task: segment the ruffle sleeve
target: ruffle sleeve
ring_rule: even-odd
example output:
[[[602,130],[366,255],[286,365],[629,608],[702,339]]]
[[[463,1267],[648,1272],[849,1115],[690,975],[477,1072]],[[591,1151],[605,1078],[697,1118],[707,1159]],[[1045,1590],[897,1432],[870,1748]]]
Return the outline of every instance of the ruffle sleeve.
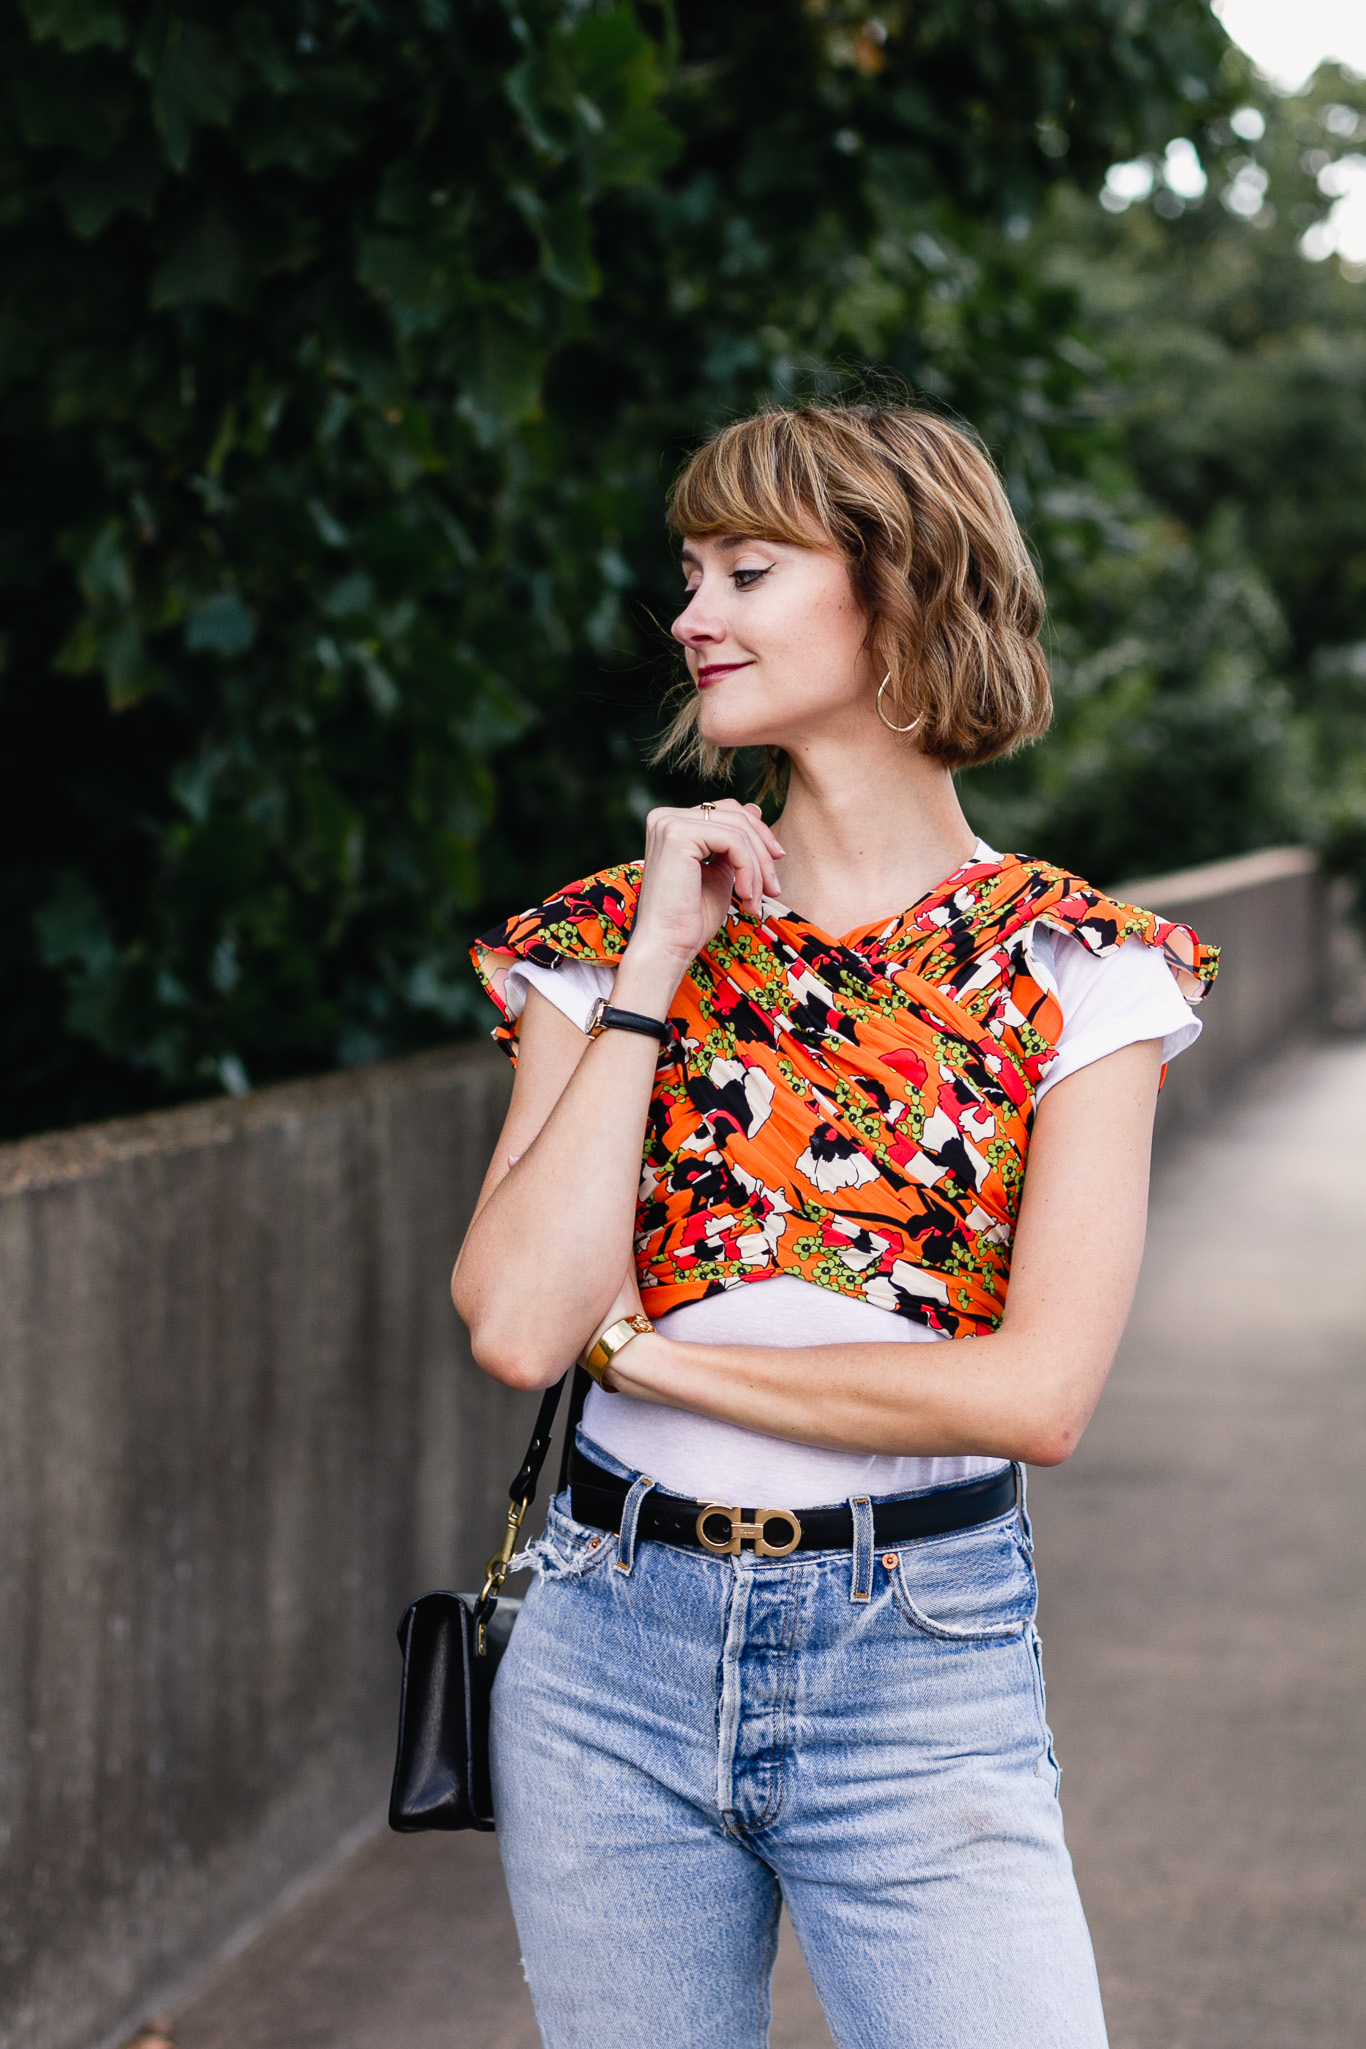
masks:
[[[507,973],[518,959],[550,969],[566,961],[615,966],[627,946],[634,918],[642,871],[639,863],[623,863],[574,882],[546,902],[519,913],[480,937],[470,950],[477,974],[502,1016],[492,1035],[515,1062],[519,1021],[510,1010],[505,991]]]
[[[1074,874],[1043,861],[1005,854],[983,859],[953,877],[910,913],[888,950],[933,984],[962,994],[1012,971],[1011,945],[1034,920],[1073,936],[1097,958],[1111,955],[1132,938],[1161,952],[1186,1002],[1199,1003],[1212,987],[1218,971],[1218,947],[1203,943],[1191,927],[1165,920],[1137,905],[1115,899]]]
[[[1220,948],[1201,941],[1191,926],[1167,921],[1142,908],[1115,900],[1083,886],[1072,890],[1043,914],[1046,922],[1068,932],[1097,956],[1107,955],[1133,937],[1161,951],[1183,997],[1190,1004],[1201,1003],[1217,979]]]

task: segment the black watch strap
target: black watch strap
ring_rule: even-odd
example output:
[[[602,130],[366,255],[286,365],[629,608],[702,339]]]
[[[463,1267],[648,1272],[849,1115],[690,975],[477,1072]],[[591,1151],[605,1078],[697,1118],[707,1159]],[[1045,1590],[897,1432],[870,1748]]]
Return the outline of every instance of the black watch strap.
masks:
[[[587,1028],[590,1036],[596,1037],[604,1029],[617,1029],[651,1037],[663,1044],[669,1032],[665,1022],[637,1013],[611,1006],[600,1000],[591,1013]]]

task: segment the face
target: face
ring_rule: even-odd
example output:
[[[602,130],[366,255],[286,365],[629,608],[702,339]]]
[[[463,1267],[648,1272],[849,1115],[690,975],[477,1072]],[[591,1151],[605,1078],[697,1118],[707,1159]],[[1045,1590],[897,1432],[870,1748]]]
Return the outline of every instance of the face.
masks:
[[[704,741],[723,748],[768,744],[794,751],[805,741],[867,717],[876,685],[864,643],[868,625],[843,556],[829,548],[722,536],[685,541],[681,559],[689,597],[671,632],[686,648],[689,670],[701,694],[699,729]]]

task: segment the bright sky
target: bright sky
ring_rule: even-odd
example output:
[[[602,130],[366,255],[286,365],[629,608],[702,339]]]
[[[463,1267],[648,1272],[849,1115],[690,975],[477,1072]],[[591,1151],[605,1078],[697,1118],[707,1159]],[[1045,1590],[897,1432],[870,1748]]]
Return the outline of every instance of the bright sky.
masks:
[[[1212,0],[1224,27],[1277,89],[1292,94],[1304,86],[1322,61],[1333,59],[1366,78],[1366,0]],[[1337,255],[1349,277],[1366,284],[1366,149],[1346,144],[1366,145],[1366,123],[1350,106],[1331,104],[1319,109],[1326,142],[1338,147],[1324,151],[1318,186],[1332,203],[1326,215],[1302,235],[1299,248],[1308,260],[1319,263]],[[1172,139],[1160,163],[1152,156],[1110,166],[1099,200],[1113,214],[1151,198],[1157,211],[1167,213],[1203,196],[1208,178],[1194,146],[1187,138]],[[1246,156],[1219,195],[1230,211],[1251,221],[1262,217],[1269,179],[1265,167]],[[1235,135],[1255,145],[1265,131],[1260,110],[1250,106],[1233,111],[1230,122]]]
[[[1214,0],[1215,10],[1228,34],[1275,84],[1291,92],[1304,84],[1320,62],[1331,57],[1366,75],[1366,0]]]
[[[1293,92],[1305,84],[1321,61],[1332,58],[1366,76],[1366,0],[1214,0],[1215,8],[1228,34],[1251,56],[1258,67],[1278,88]],[[1307,257],[1319,262],[1337,253],[1357,276],[1366,271],[1366,156],[1352,151],[1328,168],[1320,179],[1321,187],[1335,202],[1326,220],[1308,232],[1301,245]],[[1236,211],[1254,211],[1260,195],[1247,191],[1248,206],[1240,205],[1236,185],[1226,197]]]

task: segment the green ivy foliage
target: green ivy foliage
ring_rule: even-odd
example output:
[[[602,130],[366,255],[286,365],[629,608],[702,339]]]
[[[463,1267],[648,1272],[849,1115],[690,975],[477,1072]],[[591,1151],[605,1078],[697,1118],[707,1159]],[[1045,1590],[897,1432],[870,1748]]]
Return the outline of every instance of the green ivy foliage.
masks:
[[[835,390],[867,369],[962,411],[986,431],[1066,599],[1059,653],[1076,678],[1136,608],[1161,622],[1164,593],[1208,593],[1208,541],[1155,542],[1130,480],[1096,481],[1104,375],[1079,323],[1076,284],[1048,276],[1030,248],[1053,188],[1218,118],[1231,89],[1225,41],[1202,0],[930,0],[873,9],[854,0],[777,0],[764,8],[563,0],[9,1],[0,17],[0,572],[7,626],[0,712],[6,853],[0,897],[4,1130],[12,1132],[373,1057],[466,1029],[477,1013],[464,958],[468,936],[497,911],[635,844],[649,795],[638,744],[654,719],[675,579],[662,531],[662,490],[680,454],[708,426],[772,391]],[[1085,842],[1103,778],[1068,769],[1080,824],[1031,784],[982,795]],[[1219,733],[1244,717],[1212,632],[1200,677]],[[1257,746],[1229,778],[1235,804],[1262,771]],[[1119,705],[1113,745],[1161,748],[1135,739]]]
[[[612,482],[568,462],[541,403],[547,364],[583,334],[599,283],[591,222],[605,192],[660,176],[680,145],[658,108],[660,50],[631,11],[489,5],[146,7],[32,1],[5,40],[7,213],[3,248],[4,574],[10,613],[6,968],[24,991],[6,1026],[9,1083],[30,1090],[34,1122],[364,1056],[459,1019],[458,941],[481,889],[477,850],[495,804],[495,763],[560,684],[572,616],[591,619],[624,576],[601,538],[616,521]]]

